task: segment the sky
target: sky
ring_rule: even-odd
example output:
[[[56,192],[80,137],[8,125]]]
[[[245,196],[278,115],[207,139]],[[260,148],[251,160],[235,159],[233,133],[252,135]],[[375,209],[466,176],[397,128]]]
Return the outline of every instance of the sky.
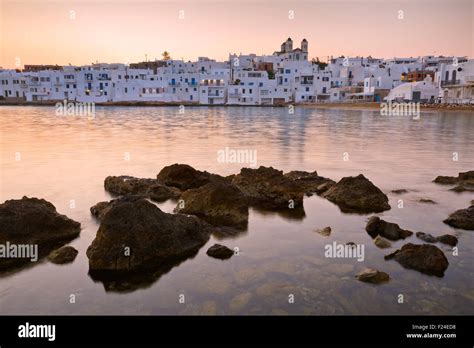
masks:
[[[114,0],[22,0],[0,0],[0,66],[4,68],[21,67],[26,64],[84,65],[97,62],[126,63],[158,59],[166,49],[174,59],[195,60],[201,56],[222,60],[227,60],[229,53],[272,54],[290,36],[297,48],[304,37],[309,41],[309,56],[326,60],[330,56],[369,56],[382,58],[413,57],[432,54],[474,57],[474,0],[275,0]]]

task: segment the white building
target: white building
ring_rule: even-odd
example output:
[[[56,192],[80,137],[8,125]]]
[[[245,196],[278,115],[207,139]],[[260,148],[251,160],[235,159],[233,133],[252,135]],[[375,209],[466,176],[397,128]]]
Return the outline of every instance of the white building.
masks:
[[[326,66],[320,62],[309,61],[308,41],[303,39],[299,48],[294,48],[292,39],[288,38],[272,55],[240,54],[230,54],[228,61],[221,62],[205,57],[200,57],[195,62],[179,60],[163,60],[130,64],[95,64],[79,67],[31,66],[23,72],[12,70],[0,70],[0,99],[35,101],[60,101],[65,100],[102,103],[127,102],[195,103],[213,105],[231,104],[240,105],[272,105],[276,104],[363,101],[380,101],[386,98],[392,99],[431,101],[439,98],[446,102],[467,103],[473,100],[473,61],[462,57],[427,56],[415,58],[401,58],[383,59],[370,57],[345,57],[331,58]],[[435,82],[419,81],[427,75],[435,76]]]
[[[436,76],[439,89],[439,96],[444,103],[467,103],[474,104],[474,58],[461,63],[442,64],[440,69]]]
[[[388,95],[385,99],[387,101],[412,102],[434,102],[439,94],[439,90],[437,85],[432,81],[430,77],[427,77],[424,81],[410,82],[401,84],[392,89]]]

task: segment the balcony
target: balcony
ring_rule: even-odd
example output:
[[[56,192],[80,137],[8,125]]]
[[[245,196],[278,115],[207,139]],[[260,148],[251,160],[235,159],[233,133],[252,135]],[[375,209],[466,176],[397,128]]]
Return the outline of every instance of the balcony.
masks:
[[[232,92],[234,93],[228,93],[228,97],[231,98],[239,98],[243,95],[241,93],[237,92],[238,93]]]
[[[448,87],[455,86],[460,84],[460,80],[444,80],[446,81],[441,81],[441,87]]]

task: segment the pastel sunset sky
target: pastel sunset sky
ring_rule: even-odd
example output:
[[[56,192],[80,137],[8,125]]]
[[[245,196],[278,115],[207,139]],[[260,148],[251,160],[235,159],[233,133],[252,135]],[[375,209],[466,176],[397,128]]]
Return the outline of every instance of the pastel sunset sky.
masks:
[[[332,55],[390,57],[407,57],[432,54],[474,57],[474,0],[405,0],[401,1],[381,0],[252,0],[181,0],[171,1],[149,0],[97,0],[70,1],[66,0],[0,0],[0,66],[14,69],[16,60],[23,64],[38,64],[81,65],[96,62],[121,63],[143,61],[146,54],[150,61],[160,57],[166,49],[174,59],[196,60],[200,55],[220,60],[228,59],[228,53],[243,53],[270,54],[279,49],[281,43],[290,36],[297,48],[304,37],[309,41],[309,56],[325,60]],[[295,15],[291,20],[290,11]]]

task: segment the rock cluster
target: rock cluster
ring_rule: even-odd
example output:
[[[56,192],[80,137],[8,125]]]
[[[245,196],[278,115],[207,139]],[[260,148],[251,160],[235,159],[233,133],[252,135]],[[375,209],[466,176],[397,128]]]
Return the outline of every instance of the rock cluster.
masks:
[[[0,207],[0,244],[4,245],[8,244],[16,246],[22,245],[37,246],[38,259],[45,257],[52,251],[79,236],[81,226],[80,223],[73,220],[64,215],[59,214],[53,204],[43,199],[29,198],[25,196],[21,199],[14,199],[5,201]],[[31,258],[24,258],[16,257],[14,258],[0,258],[0,271],[5,271],[31,262]]]
[[[400,239],[404,239],[412,235],[413,232],[406,230],[400,228],[398,224],[387,222],[381,219],[377,216],[372,216],[369,220],[366,226],[366,230],[373,239],[379,235],[390,240],[395,241]]]

